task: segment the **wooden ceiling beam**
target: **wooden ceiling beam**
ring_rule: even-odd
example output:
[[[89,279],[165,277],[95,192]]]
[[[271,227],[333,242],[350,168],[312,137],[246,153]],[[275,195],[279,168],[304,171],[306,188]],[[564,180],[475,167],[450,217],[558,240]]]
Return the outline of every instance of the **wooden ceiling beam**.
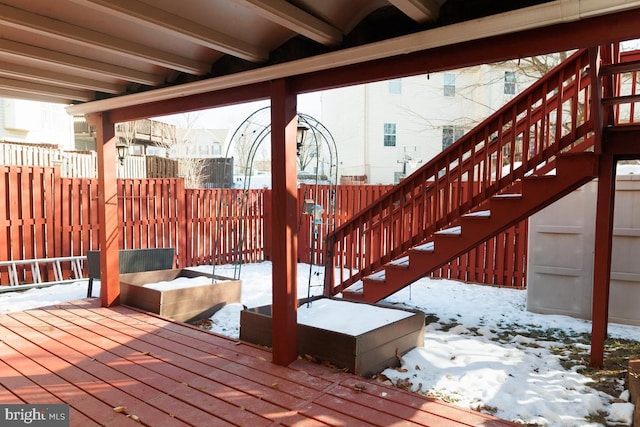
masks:
[[[4,39],[0,39],[0,57],[5,56],[11,58],[25,59],[32,63],[37,64],[39,68],[46,68],[53,64],[73,70],[91,73],[97,77],[104,76],[151,86],[155,86],[163,82],[164,78],[161,76],[111,64],[105,63],[84,58],[16,42]]]
[[[590,46],[614,41],[640,38],[640,27],[636,26],[640,19],[640,9],[591,18],[582,21],[556,25],[540,29],[529,30],[447,46],[326,70],[289,77],[292,89],[297,93],[306,93],[389,79],[449,70],[475,65]],[[243,90],[242,86],[142,104],[138,106],[123,107],[110,110],[112,115],[118,118],[119,122],[228,105],[269,98],[266,82],[253,84],[244,88],[256,88],[255,97],[252,89]]]
[[[436,20],[439,16],[439,12],[442,1],[434,0],[389,0],[389,2],[405,14],[418,23],[423,23]]]
[[[158,89],[71,106],[66,110],[71,114],[84,114],[99,111],[111,111],[139,104],[158,102],[176,97],[186,97],[246,85],[261,83],[280,78],[288,78],[297,94],[425,73],[446,70],[592,45],[640,37],[640,0],[612,0],[615,4],[609,6],[610,14],[602,15],[603,11],[596,4],[577,10],[567,11],[563,5],[553,2],[494,16],[424,31],[382,41],[292,61]],[[565,0],[576,5],[581,0]]]
[[[310,39],[329,46],[338,45],[342,40],[342,31],[284,0],[269,0],[268,2],[263,0],[244,0],[245,5],[252,9],[265,18],[298,34],[301,34]]]
[[[0,76],[8,77],[20,80],[31,81],[44,84],[65,86],[71,88],[76,88],[115,94],[123,92],[126,86],[122,85],[113,84],[97,80],[74,76],[64,73],[60,73],[32,67],[13,64],[5,62],[0,62]]]
[[[267,60],[269,55],[268,50],[241,41],[237,39],[190,20],[175,15],[146,3],[135,0],[72,0],[74,2],[129,21],[138,25],[149,27],[168,33],[175,37],[193,42],[213,50],[254,62],[261,62]]]
[[[9,6],[0,4],[0,22],[5,25],[48,37],[120,55],[127,58],[145,62],[169,69],[196,75],[201,75],[209,72],[210,64],[194,60],[130,41],[47,17]]]
[[[41,102],[51,103],[56,104],[68,104],[73,101],[69,98],[49,96],[31,93],[4,88],[0,87],[0,97]]]
[[[244,0],[245,3],[263,17],[279,25],[304,36],[319,43],[330,46],[339,44],[342,40],[343,35],[342,31],[308,13],[288,2],[284,0],[272,0],[268,1],[260,0]]]
[[[0,77],[0,89],[5,89],[17,92],[23,92],[29,94],[42,96],[61,99],[61,100],[68,99],[87,101],[93,99],[93,93],[89,91],[71,89],[37,83],[29,82],[7,78]]]

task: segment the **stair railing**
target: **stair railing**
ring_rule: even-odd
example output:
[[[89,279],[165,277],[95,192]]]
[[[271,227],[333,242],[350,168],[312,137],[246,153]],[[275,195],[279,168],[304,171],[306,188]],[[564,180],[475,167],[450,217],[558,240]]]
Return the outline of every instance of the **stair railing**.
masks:
[[[449,147],[382,196],[377,201],[342,225],[326,238],[327,260],[325,275],[325,295],[334,295],[372,273],[410,248],[422,242],[433,233],[492,196],[506,190],[525,175],[537,173],[542,167],[550,167],[558,153],[589,141],[593,128],[589,115],[590,79],[588,50],[579,50],[523,92]]]
[[[610,110],[609,114],[610,120],[606,121],[606,125],[623,126],[636,125],[640,124],[640,82],[640,50],[621,52],[614,51],[608,54],[613,57],[608,59],[607,64],[602,66],[600,73],[605,88],[602,103],[604,107]]]

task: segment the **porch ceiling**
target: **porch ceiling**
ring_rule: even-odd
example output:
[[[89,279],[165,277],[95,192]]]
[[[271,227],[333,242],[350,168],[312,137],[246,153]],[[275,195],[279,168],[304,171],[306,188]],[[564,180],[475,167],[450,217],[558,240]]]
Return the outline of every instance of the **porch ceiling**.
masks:
[[[616,13],[640,10],[640,1],[618,0],[418,0],[181,0],[57,0],[1,0],[0,5],[0,96],[74,104],[68,111],[78,114],[109,110],[264,82],[283,77],[304,75],[510,33],[553,25],[571,23]]]

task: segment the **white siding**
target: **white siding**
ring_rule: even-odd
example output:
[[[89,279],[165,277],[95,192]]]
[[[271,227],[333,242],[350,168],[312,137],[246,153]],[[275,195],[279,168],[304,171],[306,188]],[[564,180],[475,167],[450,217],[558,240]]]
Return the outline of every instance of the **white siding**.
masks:
[[[504,94],[504,70],[515,71],[518,79],[516,90],[521,91],[529,80],[518,73],[514,64],[506,63],[502,65],[486,65],[448,72],[455,74],[455,96],[444,96],[444,73],[414,76],[401,79],[401,94],[391,93],[389,81],[379,82],[322,93],[322,122],[332,133],[337,143],[339,160],[339,175],[367,175],[369,183],[393,184],[395,174],[402,171],[404,166],[408,174],[438,154],[442,148],[442,130],[444,126],[456,126],[468,131],[514,97]],[[396,123],[397,140],[395,147],[385,147],[383,141],[384,123]],[[407,152],[412,152],[420,163],[403,163]]]
[[[3,99],[0,103],[0,139],[11,141],[47,144],[55,144],[64,149],[70,149],[74,148],[73,118],[65,112],[64,105],[13,99]]]
[[[549,314],[561,314],[587,319],[591,318],[592,302],[595,213],[597,182],[593,181],[531,217],[530,221],[528,270],[527,279],[527,310],[535,312]],[[640,175],[622,175],[617,178],[616,185],[609,312],[609,321],[640,326],[640,264],[637,257],[640,245]]]

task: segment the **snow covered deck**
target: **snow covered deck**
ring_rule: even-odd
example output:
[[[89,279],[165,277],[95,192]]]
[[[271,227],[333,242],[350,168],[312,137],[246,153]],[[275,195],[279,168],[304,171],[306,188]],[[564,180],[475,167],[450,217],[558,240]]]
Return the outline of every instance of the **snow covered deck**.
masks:
[[[359,377],[302,360],[296,361],[287,368],[272,364],[270,351],[124,306],[108,308],[100,307],[97,300],[83,300],[53,307],[0,315],[0,402],[4,404],[41,404],[69,403],[71,426],[118,425],[139,425],[134,419],[139,418],[143,425],[161,426],[210,425],[287,425],[378,426],[404,423],[410,426],[505,426],[514,424],[366,380]]]

